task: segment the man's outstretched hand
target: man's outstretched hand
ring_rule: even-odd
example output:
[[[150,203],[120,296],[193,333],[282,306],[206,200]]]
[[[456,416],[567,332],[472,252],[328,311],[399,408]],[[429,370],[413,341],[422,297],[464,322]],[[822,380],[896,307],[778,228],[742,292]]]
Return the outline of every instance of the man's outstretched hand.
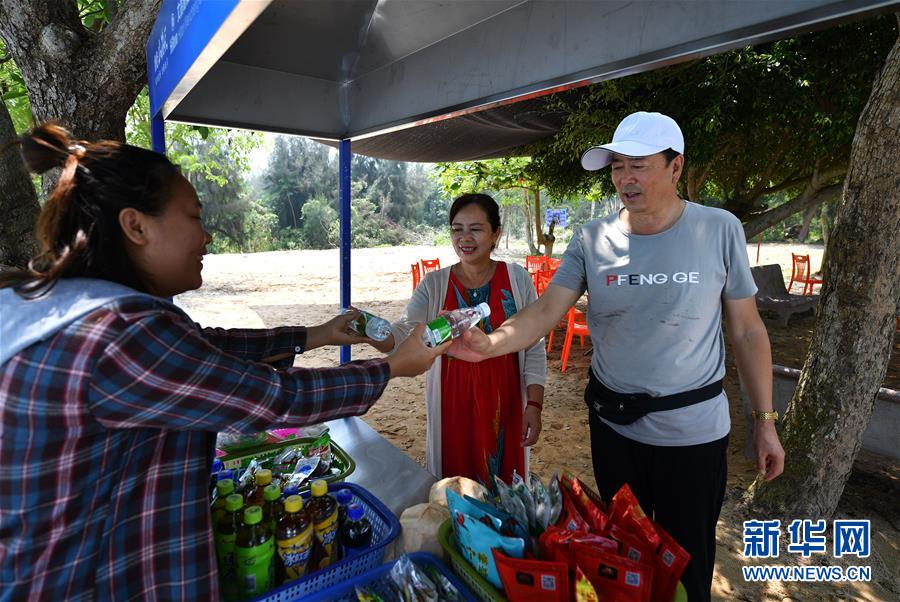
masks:
[[[453,340],[447,352],[449,356],[469,362],[479,362],[490,357],[489,352],[491,345],[491,341],[487,334],[478,328],[473,328],[466,331],[459,337]]]

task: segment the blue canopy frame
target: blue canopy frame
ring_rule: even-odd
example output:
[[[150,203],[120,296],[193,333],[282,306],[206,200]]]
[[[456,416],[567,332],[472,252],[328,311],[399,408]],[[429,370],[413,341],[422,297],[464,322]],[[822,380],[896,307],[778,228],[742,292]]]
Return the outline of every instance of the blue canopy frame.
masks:
[[[164,120],[294,134],[339,141],[340,197],[340,301],[343,308],[351,303],[350,206],[351,142],[591,83],[640,72],[742,46],[755,44],[895,9],[900,0],[791,0],[783,2],[734,2],[711,0],[682,0],[659,2],[556,0],[473,0],[437,3],[385,0],[164,0],[146,48],[153,149],[165,154]],[[349,346],[339,353],[342,364],[350,360]]]

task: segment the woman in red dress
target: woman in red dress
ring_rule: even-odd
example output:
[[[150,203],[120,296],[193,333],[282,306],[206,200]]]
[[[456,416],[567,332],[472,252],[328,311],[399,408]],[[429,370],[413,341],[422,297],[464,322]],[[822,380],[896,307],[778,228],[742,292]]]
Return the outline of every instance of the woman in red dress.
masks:
[[[425,466],[438,477],[463,476],[479,481],[493,491],[495,475],[509,483],[513,470],[525,476],[528,469],[527,448],[537,441],[541,428],[541,413],[546,375],[546,354],[542,340],[527,350],[477,363],[444,357],[426,373],[426,404],[428,431]],[[377,347],[386,352],[407,336],[415,323],[430,321],[445,311],[488,303],[492,314],[478,326],[489,333],[522,308],[537,299],[531,277],[521,265],[494,260],[490,256],[501,234],[498,205],[489,195],[467,194],[456,199],[450,209],[451,242],[460,261],[450,267],[428,273],[419,284],[400,321],[393,325],[393,335]]]

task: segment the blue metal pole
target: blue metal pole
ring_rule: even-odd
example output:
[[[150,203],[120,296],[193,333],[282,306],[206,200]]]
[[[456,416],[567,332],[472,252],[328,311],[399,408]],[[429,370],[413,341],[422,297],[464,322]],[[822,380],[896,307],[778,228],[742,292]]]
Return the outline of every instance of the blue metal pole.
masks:
[[[350,259],[351,245],[351,141],[347,139],[341,139],[339,149],[339,183],[340,205],[339,223],[340,239],[340,278],[341,290],[340,297],[341,307],[348,307],[351,303],[351,263]],[[340,348],[340,364],[346,364],[351,360],[350,346],[346,345]]]
[[[159,113],[151,118],[151,146],[152,150],[161,154],[165,154],[166,150],[165,137],[164,120],[161,113]]]

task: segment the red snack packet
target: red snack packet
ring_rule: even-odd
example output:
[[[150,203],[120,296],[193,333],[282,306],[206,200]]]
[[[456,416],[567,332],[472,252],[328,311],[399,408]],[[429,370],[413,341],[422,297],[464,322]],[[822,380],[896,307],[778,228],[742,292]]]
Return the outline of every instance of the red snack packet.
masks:
[[[575,569],[576,578],[575,587],[575,596],[574,598],[576,602],[599,602],[599,597],[593,585],[581,569],[576,566]]]
[[[615,541],[602,536],[580,531],[574,532],[559,527],[551,526],[539,537],[539,545],[543,558],[565,563],[571,567],[575,566],[574,558],[571,549],[571,543],[581,543],[609,553],[616,554],[619,548],[619,543]]]
[[[568,565],[564,563],[526,559],[518,559],[509,557],[496,549],[492,549],[493,554],[505,595],[510,602],[570,602],[570,586]]]
[[[645,514],[627,483],[625,483],[613,497],[610,509],[610,522],[618,525],[622,528],[644,539],[655,550],[661,542],[650,518]]]
[[[571,494],[562,486],[560,490],[563,503],[563,510],[555,526],[563,527],[571,531],[582,531],[586,532],[590,530],[590,526],[587,521],[583,518],[573,500]]]
[[[609,536],[619,544],[617,554],[634,561],[649,564],[655,566],[656,558],[656,549],[640,537],[623,529],[618,525],[612,524],[610,530]]]
[[[691,557],[659,524],[654,522],[654,526],[660,538],[661,542],[656,554],[656,558],[651,602],[672,602],[678,582]]]
[[[635,562],[623,557],[593,549],[583,544],[574,543],[573,547],[577,567],[582,570],[590,581],[600,598],[605,602],[649,602],[651,594],[653,567],[647,564]]]
[[[581,515],[590,526],[592,531],[599,534],[604,533],[609,519],[604,512],[606,506],[599,495],[583,485],[579,480],[565,472],[560,480],[560,485],[571,498],[573,503]]]

